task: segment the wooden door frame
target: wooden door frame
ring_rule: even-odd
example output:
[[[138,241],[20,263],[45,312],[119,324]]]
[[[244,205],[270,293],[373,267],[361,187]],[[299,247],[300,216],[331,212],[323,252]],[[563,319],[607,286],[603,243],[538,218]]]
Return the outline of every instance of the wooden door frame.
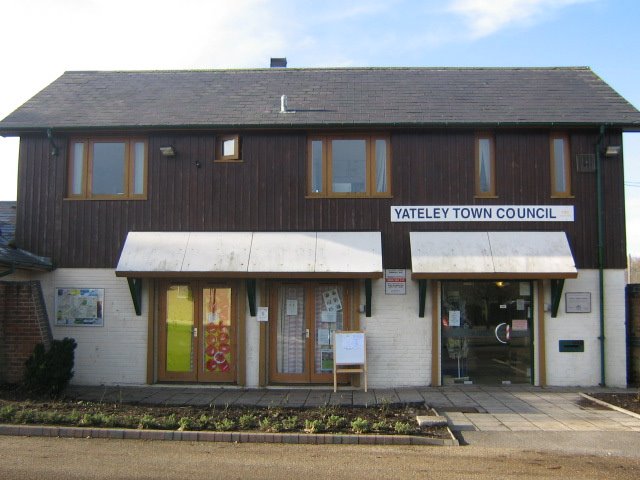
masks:
[[[342,286],[344,294],[343,316],[343,328],[347,329],[357,324],[352,307],[352,294],[357,291],[353,281],[345,280],[305,280],[277,281],[269,282],[269,314],[267,359],[269,376],[269,383],[286,384],[331,384],[333,380],[333,373],[321,374],[315,373],[315,334],[315,302],[314,293],[317,286],[324,284],[333,284]],[[282,287],[289,285],[302,286],[305,303],[305,310],[304,315],[306,328],[310,329],[305,348],[305,371],[300,374],[282,374],[277,372],[277,326],[279,311],[279,301],[278,297]],[[342,384],[349,378],[340,374],[339,378]]]
[[[155,345],[157,362],[158,382],[216,383],[231,384],[240,384],[240,375],[244,373],[244,359],[240,357],[244,354],[244,330],[243,325],[245,320],[241,314],[245,311],[242,305],[238,304],[245,298],[241,294],[241,285],[236,281],[220,279],[200,279],[178,279],[162,280],[157,282],[157,316],[156,320],[157,330],[157,341]],[[229,374],[221,378],[206,378],[206,372],[200,363],[204,352],[204,323],[202,289],[215,288],[231,288],[231,301],[232,341],[231,350],[233,354],[233,364]],[[166,313],[166,291],[172,285],[188,285],[192,292],[194,324],[198,330],[194,343],[195,367],[193,372],[188,374],[166,372],[166,329],[165,325]]]

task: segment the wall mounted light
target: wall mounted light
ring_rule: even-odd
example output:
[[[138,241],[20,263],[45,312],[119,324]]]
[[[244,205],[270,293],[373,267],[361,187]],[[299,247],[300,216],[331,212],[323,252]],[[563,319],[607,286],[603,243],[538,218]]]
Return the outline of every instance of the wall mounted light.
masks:
[[[621,150],[621,146],[617,145],[619,146],[607,146],[605,152],[605,156],[608,157],[618,156],[619,155]]]
[[[174,147],[171,145],[167,145],[169,146],[164,146],[160,147],[160,151],[163,156],[168,157],[175,157],[176,155],[176,151]]]

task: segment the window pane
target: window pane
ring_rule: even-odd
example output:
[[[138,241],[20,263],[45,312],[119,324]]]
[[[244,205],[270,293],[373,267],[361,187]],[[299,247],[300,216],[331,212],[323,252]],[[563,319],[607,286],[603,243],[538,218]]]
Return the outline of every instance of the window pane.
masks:
[[[133,193],[136,194],[144,194],[145,162],[145,142],[135,142],[134,147],[134,172],[133,176],[134,180]]]
[[[491,182],[492,175],[491,168],[491,139],[483,138],[479,140],[479,179],[480,193],[492,193]]]
[[[344,313],[343,309],[344,301],[344,296],[343,287],[338,285],[332,286],[321,286],[315,288],[315,367],[315,373],[320,374],[333,372],[333,348],[331,343],[335,330],[343,330],[344,324]]]
[[[567,189],[567,183],[565,166],[564,143],[564,139],[560,138],[555,138],[553,141],[554,169],[555,182],[554,189],[555,193],[566,193]]]
[[[194,318],[193,314],[194,308],[192,293],[189,285],[173,285],[167,290],[166,307],[167,314],[166,323],[166,372],[192,372],[194,368],[194,349],[193,338]]]
[[[357,193],[366,191],[366,140],[332,140],[332,186],[333,192],[340,193],[348,192]]]
[[[304,299],[305,301],[304,287],[298,286],[285,286],[280,289],[278,297],[278,309],[276,345],[277,351],[277,373],[301,373],[305,372],[306,354],[306,324]]]
[[[231,139],[227,140],[223,140],[223,156],[227,157],[228,156],[234,156],[236,153],[236,143],[235,139]]]
[[[92,191],[92,195],[123,195],[125,192],[125,142],[97,142],[93,144],[93,160]]]
[[[71,195],[81,195],[83,192],[82,184],[83,186],[84,166],[84,143],[79,142],[73,144],[73,162],[71,175],[72,175]]]
[[[234,337],[234,331],[232,323],[232,301],[231,288],[202,288],[202,306],[203,318],[202,353],[203,370],[214,375],[228,372],[234,370],[235,366]]]
[[[312,142],[312,163],[311,167],[312,173],[311,185],[312,193],[319,193],[323,191],[323,187],[322,180],[323,182],[322,173],[323,168],[322,161],[322,141],[316,140]]]
[[[376,193],[382,193],[387,192],[387,144],[385,139],[377,139],[375,143],[376,171]]]

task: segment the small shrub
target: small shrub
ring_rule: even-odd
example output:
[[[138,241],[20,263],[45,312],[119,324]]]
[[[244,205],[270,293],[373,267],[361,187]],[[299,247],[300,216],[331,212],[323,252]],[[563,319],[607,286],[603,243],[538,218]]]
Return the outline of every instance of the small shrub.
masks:
[[[187,417],[181,417],[179,421],[179,426],[178,430],[182,431],[189,430],[193,430],[194,428],[194,423],[191,418]]]
[[[345,427],[347,423],[347,421],[344,417],[337,415],[330,415],[326,421],[326,425],[328,429],[333,429],[337,430],[341,429]]]
[[[298,417],[296,416],[291,416],[282,420],[282,429],[285,431],[289,431],[294,430],[297,426],[298,421]]]
[[[166,417],[160,422],[159,422],[158,426],[171,430],[177,429],[179,425],[179,423],[175,415],[176,414],[172,414],[167,417]]]
[[[252,429],[257,427],[258,425],[258,418],[253,414],[244,414],[239,417],[239,424],[242,429]]]
[[[16,411],[17,410],[15,406],[11,405],[6,405],[1,408],[0,409],[0,421],[10,422],[14,418]]]
[[[259,421],[259,427],[261,431],[269,432],[271,428],[272,424],[272,421],[267,417]]]
[[[42,343],[36,345],[33,352],[27,361],[24,377],[24,383],[26,388],[37,393],[46,393],[52,395],[56,395],[64,390],[73,376],[74,355],[74,351],[77,345],[74,339],[70,338],[65,338],[62,340],[53,340],[51,347],[47,352]]]
[[[366,433],[370,431],[370,426],[369,421],[360,417],[357,417],[356,419],[351,422],[351,427],[353,432],[357,434],[361,434]]]
[[[405,422],[397,421],[394,425],[394,429],[397,434],[402,435],[408,435],[413,433],[414,429],[409,423]]]
[[[146,414],[141,417],[140,418],[138,426],[139,429],[151,429],[155,427],[157,423],[156,420],[153,416],[149,414]]]
[[[376,432],[385,432],[389,429],[389,425],[386,420],[380,420],[382,421],[374,422],[372,426],[372,430]]]
[[[215,426],[216,430],[221,431],[229,431],[234,430],[236,426],[235,422],[231,419],[230,419],[226,417],[219,421],[215,422]]]
[[[198,423],[201,429],[206,429],[208,426],[211,419],[210,417],[205,414],[203,414],[199,417],[198,422]]]
[[[37,423],[39,416],[37,410],[24,409],[19,411],[15,413],[14,419],[17,423],[26,424],[30,424]]]
[[[304,430],[306,433],[310,433],[312,434],[321,432],[325,430],[325,426],[322,422],[322,421],[317,419],[315,420],[307,420],[309,419],[305,420]]]

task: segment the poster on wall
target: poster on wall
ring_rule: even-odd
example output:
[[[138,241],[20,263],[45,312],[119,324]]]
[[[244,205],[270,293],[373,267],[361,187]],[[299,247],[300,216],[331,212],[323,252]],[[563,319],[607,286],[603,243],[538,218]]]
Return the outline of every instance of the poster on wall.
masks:
[[[385,295],[406,295],[406,269],[385,269]]]
[[[104,289],[90,288],[56,288],[55,305],[55,325],[60,326],[97,326],[102,327],[104,324]]]

